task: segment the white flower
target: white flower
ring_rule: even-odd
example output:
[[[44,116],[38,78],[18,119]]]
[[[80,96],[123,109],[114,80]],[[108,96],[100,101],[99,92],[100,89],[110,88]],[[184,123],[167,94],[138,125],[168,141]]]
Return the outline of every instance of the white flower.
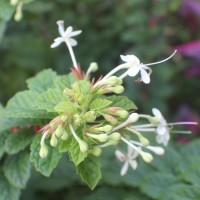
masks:
[[[122,175],[120,176],[124,176],[127,172],[129,167],[129,165],[135,170],[137,167],[137,163],[135,159],[136,158],[137,158],[139,154],[138,151],[137,151],[132,148],[128,146],[128,153],[126,154],[118,150],[116,150],[115,154],[117,158],[120,162],[124,162],[124,164],[122,168],[120,174]]]
[[[140,71],[141,76],[141,80],[146,84],[150,83],[150,79],[151,69],[145,65],[141,63],[140,62],[140,61],[136,56],[132,55],[128,55],[124,56],[122,55],[120,56],[123,61],[130,64],[132,66],[128,69],[127,74],[130,76],[136,76]],[[145,71],[148,70],[149,72]]]
[[[170,138],[169,129],[168,125],[166,121],[159,110],[155,108],[154,109],[153,107],[152,112],[158,121],[159,122],[156,129],[157,136],[156,139],[158,143],[162,143],[166,146],[167,145]]]
[[[70,25],[66,30],[65,32],[64,27],[64,21],[60,21],[62,20],[58,21],[57,22],[58,26],[58,30],[61,37],[59,37],[55,39],[54,38],[54,42],[51,46],[51,48],[54,48],[58,46],[63,42],[67,42],[65,43],[72,45],[70,46],[75,46],[77,45],[77,41],[71,37],[73,37],[78,35],[82,32],[81,30],[75,31],[73,31],[73,29]]]

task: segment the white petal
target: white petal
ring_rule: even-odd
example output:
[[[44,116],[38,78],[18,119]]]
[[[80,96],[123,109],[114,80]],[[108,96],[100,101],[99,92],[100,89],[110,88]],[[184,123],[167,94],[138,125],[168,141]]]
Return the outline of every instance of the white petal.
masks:
[[[161,144],[162,143],[163,143],[164,136],[162,135],[157,135],[156,138],[157,143]]]
[[[64,21],[60,20],[58,22],[57,20],[59,34],[62,36],[63,36],[65,31],[64,30]]]
[[[76,46],[77,45],[77,41],[75,39],[71,38],[69,38],[69,43],[70,41],[71,46]]]
[[[140,70],[142,81],[146,84],[150,83],[150,77],[148,73],[146,71],[146,69],[145,71],[142,67]]]
[[[134,170],[137,168],[137,162],[134,160],[130,160],[129,163]]]
[[[75,31],[68,34],[70,35],[67,36],[72,37],[79,35],[80,33],[81,35],[82,30],[77,30],[79,31]]]
[[[129,164],[128,162],[125,162],[121,170],[120,175],[123,176],[127,173]]]
[[[63,41],[63,38],[61,37],[57,37],[59,38],[54,39],[54,42],[58,42]]]
[[[140,61],[136,56],[132,55],[125,55],[127,56],[120,55],[121,58],[124,62],[131,63],[134,65],[139,65],[140,63]]]
[[[69,33],[70,34],[73,30],[72,26],[69,26],[64,33],[64,37],[68,36],[67,37],[68,37]]]
[[[121,151],[117,150],[116,149],[115,154],[116,157],[119,161],[124,162],[125,160],[125,156]]]
[[[159,135],[163,135],[168,131],[166,127],[164,126],[158,126],[156,130]]]
[[[140,67],[136,66],[134,66],[132,67],[127,70],[127,74],[132,77],[137,75],[139,73],[140,69]]]
[[[159,118],[159,119],[163,117],[161,113],[157,108],[153,108],[152,110],[152,114],[153,113],[155,117]]]
[[[63,41],[62,39],[61,41],[57,41],[52,44],[51,47],[52,48],[54,48],[60,45]]]

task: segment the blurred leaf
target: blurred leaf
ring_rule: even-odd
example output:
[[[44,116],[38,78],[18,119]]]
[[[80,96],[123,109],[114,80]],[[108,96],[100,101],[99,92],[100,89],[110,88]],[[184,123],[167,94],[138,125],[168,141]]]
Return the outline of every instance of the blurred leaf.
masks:
[[[30,162],[29,159],[29,154],[26,152],[20,152],[20,153],[8,157],[5,162],[4,165],[3,169],[6,177],[10,183],[12,185],[17,188],[25,188],[25,187],[30,176],[31,168]]]
[[[0,144],[0,161],[3,154],[4,154],[5,148],[5,142],[7,138],[8,134],[9,133],[5,132],[1,134],[0,137],[1,137]]]
[[[59,113],[65,113],[65,112],[71,115],[73,115],[77,113],[78,111],[76,107],[72,102],[68,101],[63,101],[59,103],[54,107],[54,110]]]
[[[6,20],[6,21],[10,19],[15,9],[15,7],[10,5],[10,1],[6,0],[1,0],[0,3],[0,20]]]
[[[113,102],[105,99],[94,99],[96,100],[92,101],[89,107],[91,108],[89,109],[95,109],[93,110],[98,109],[96,110],[104,108],[111,104]]]

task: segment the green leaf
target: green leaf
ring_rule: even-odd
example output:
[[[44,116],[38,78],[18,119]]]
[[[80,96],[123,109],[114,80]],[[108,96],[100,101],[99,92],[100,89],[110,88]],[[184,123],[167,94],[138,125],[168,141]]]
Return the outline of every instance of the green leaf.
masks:
[[[0,20],[4,20],[8,21],[12,16],[13,13],[15,9],[15,7],[10,5],[10,1],[6,0],[1,0],[0,3]]]
[[[59,113],[67,113],[72,115],[78,112],[78,111],[76,107],[72,102],[67,101],[63,101],[61,102],[54,107],[55,111]]]
[[[45,91],[53,86],[53,83],[55,79],[57,76],[57,74],[53,71],[51,69],[47,69],[45,70],[44,70],[35,76],[36,77],[31,78],[26,81],[28,85],[28,88],[33,91],[39,92],[40,93]]]
[[[174,184],[178,183],[178,178],[173,175],[168,173],[160,172],[152,172],[152,173],[147,175],[142,181],[141,188],[142,191],[149,196],[154,199],[161,199],[162,193],[163,192],[168,189],[168,187],[172,186]]]
[[[93,190],[95,188],[99,181],[101,177],[101,172],[100,168],[101,166],[98,158],[93,156],[88,156],[86,159],[77,166],[77,171],[80,175],[83,181]]]
[[[62,140],[60,143],[59,148],[59,152],[64,153],[62,152],[66,152],[70,150],[70,147],[73,137],[70,136],[67,140]]]
[[[81,80],[77,81],[72,85],[73,89],[73,91],[77,94],[87,95],[88,93],[88,91],[90,87],[90,82],[85,80]]]
[[[39,93],[32,91],[21,91],[23,92],[18,92],[14,97],[9,100],[7,104],[6,109],[2,110],[1,114],[0,112],[0,117],[20,118],[51,118],[55,117],[55,113],[54,115],[46,112],[47,111],[42,110],[38,110],[34,104],[34,100],[39,96]]]
[[[53,170],[57,165],[61,157],[61,155],[58,151],[58,149],[59,148],[55,147],[54,148],[49,145],[49,139],[46,139],[46,144],[48,148],[48,156],[45,158],[41,158],[39,155],[40,145],[41,135],[36,135],[31,145],[31,149],[30,160],[33,164],[35,167],[35,169],[44,175],[48,177],[49,176],[50,176]]]
[[[21,150],[25,149],[31,142],[34,135],[33,131],[31,130],[25,129],[20,131],[16,133],[9,133],[5,142],[5,149],[7,153],[12,154],[18,153]]]
[[[43,109],[48,111],[49,112],[55,112],[54,108],[62,99],[63,101],[63,96],[61,92],[57,89],[48,89],[48,90],[44,92],[40,95],[39,96],[36,100],[35,104],[38,109]]]
[[[117,96],[113,95],[113,96],[106,97],[107,100],[112,101],[112,104],[109,106],[113,106],[120,107],[126,110],[135,109],[137,109],[137,106],[130,100],[125,96]]]
[[[10,184],[9,183],[5,177],[4,176],[2,169],[0,169],[0,192],[1,190],[0,196],[0,200],[18,200],[20,195],[20,190],[14,187]]]
[[[70,144],[69,154],[70,158],[70,160],[74,162],[75,166],[79,165],[87,156],[87,153],[81,152],[80,149],[79,145],[75,139],[73,138]]]
[[[69,75],[57,76],[54,81],[54,86],[55,88],[61,90],[59,91],[63,91],[67,86],[67,88],[71,88],[72,85],[76,80],[73,74],[71,73],[67,74]]]
[[[96,110],[101,109],[106,107],[112,103],[113,102],[106,99],[96,99],[93,101],[92,102],[90,105],[90,109]]]
[[[0,137],[1,137],[0,142],[0,160],[3,154],[4,154],[5,148],[5,142],[7,138],[8,134],[9,133],[5,132],[1,134]]]
[[[25,188],[25,187],[30,176],[31,168],[30,162],[29,160],[29,156],[28,152],[20,152],[20,153],[8,157],[5,161],[3,169],[6,177],[10,184],[17,188],[21,188],[21,189]]]

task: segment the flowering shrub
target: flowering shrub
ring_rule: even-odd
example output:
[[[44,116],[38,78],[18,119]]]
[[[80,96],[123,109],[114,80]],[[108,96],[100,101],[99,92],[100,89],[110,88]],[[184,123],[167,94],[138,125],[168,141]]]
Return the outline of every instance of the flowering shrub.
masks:
[[[135,55],[121,55],[121,58],[125,63],[119,65],[113,69],[107,74],[96,80],[90,75],[98,69],[97,63],[91,63],[86,73],[81,68],[77,63],[72,47],[77,45],[77,41],[73,37],[79,35],[81,31],[73,31],[73,27],[69,27],[64,31],[64,21],[57,21],[60,37],[56,38],[50,48],[55,48],[63,42],[67,45],[73,64],[71,71],[73,72],[62,76],[58,75],[52,70],[45,70],[34,77],[27,80],[28,90],[17,93],[14,97],[10,99],[5,108],[1,108],[1,116],[6,125],[1,128],[2,132],[10,128],[13,133],[9,134],[3,133],[5,145],[5,149],[1,150],[1,157],[5,151],[14,155],[5,159],[3,170],[7,179],[18,188],[24,188],[30,174],[29,154],[25,148],[31,143],[30,159],[37,171],[46,176],[50,176],[53,170],[57,165],[63,154],[68,153],[70,160],[74,163],[77,172],[90,188],[94,189],[101,177],[101,164],[99,158],[102,152],[105,147],[116,146],[115,156],[123,165],[120,174],[123,176],[127,173],[129,166],[134,170],[138,167],[137,159],[140,155],[144,161],[150,163],[153,159],[153,154],[161,155],[164,154],[164,149],[161,145],[167,146],[170,138],[170,132],[178,132],[189,133],[186,131],[173,131],[174,125],[190,124],[196,124],[196,122],[186,122],[168,123],[157,108],[152,109],[153,115],[138,114],[136,105],[125,96],[118,95],[124,92],[123,79],[127,76],[135,77],[138,73],[140,77],[135,80],[138,83],[150,84],[150,77],[152,70],[149,66],[162,63],[174,56],[175,52],[167,58],[161,61],[148,64],[143,64]],[[14,165],[16,161],[21,165],[24,170],[18,173]],[[156,138],[155,140],[160,146],[150,144],[152,133]],[[121,147],[121,142],[127,145],[128,152],[126,154]],[[22,150],[21,154],[15,154]],[[31,134],[35,131],[37,135]]]

